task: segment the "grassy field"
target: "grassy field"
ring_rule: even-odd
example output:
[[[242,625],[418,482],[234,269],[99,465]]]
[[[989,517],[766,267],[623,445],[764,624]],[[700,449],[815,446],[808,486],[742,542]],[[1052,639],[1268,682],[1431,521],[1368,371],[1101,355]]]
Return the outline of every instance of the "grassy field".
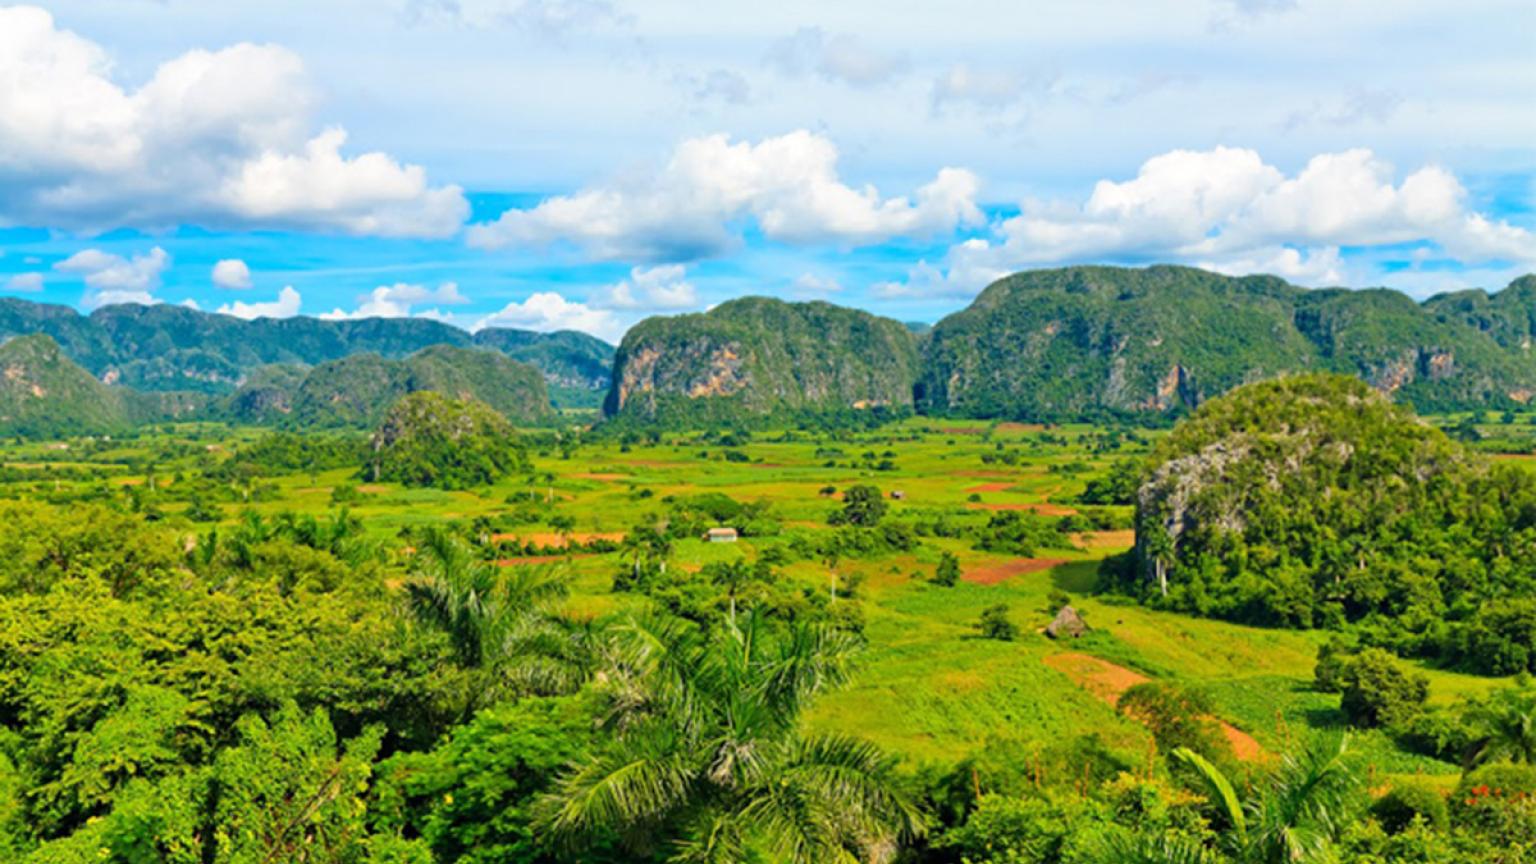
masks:
[[[1094,591],[1100,560],[1129,546],[1129,531],[1069,536],[1029,560],[977,551],[965,541],[926,537],[917,551],[835,563],[799,560],[784,571],[813,591],[840,589],[840,601],[861,604],[868,642],[852,685],[816,704],[810,721],[819,728],[860,734],[918,763],[955,760],[994,746],[1040,750],[1090,731],[1127,752],[1146,750],[1148,733],[1047,660],[1053,653],[1084,652],[1144,676],[1204,688],[1225,720],[1274,753],[1302,738],[1342,726],[1336,698],[1308,686],[1322,634],[1258,629],[1150,610]],[[674,548],[674,565],[692,573],[711,561],[755,558],[798,534],[822,532],[841,502],[822,490],[864,483],[881,487],[895,516],[937,517],[980,523],[997,511],[1032,511],[1052,520],[1073,513],[1072,498],[1115,460],[1144,452],[1158,431],[1122,436],[1089,426],[1039,427],[914,419],[873,432],[843,434],[835,441],[801,432],[725,443],[695,435],[664,436],[656,443],[585,442],[564,456],[554,447],[533,456],[534,472],[487,488],[450,492],[365,483],[349,468],[262,478],[259,494],[219,506],[231,522],[247,511],[330,513],[337,488],[351,493],[350,508],[380,540],[402,547],[401,530],[427,522],[501,515],[521,502],[538,502],[543,516],[508,533],[546,545],[596,535],[619,536],[668,497],[720,492],[742,502],[764,501],[782,533],[722,545],[686,538]],[[45,498],[152,483],[165,493],[263,432],[189,424],[125,442],[11,443],[0,447],[5,496]],[[571,612],[591,616],[612,613],[636,601],[609,591],[619,553],[559,556],[573,587]],[[1454,777],[1458,767],[1401,751],[1383,735],[1359,738],[1374,773]],[[1071,644],[1053,642],[1039,632],[1055,612],[1047,603],[1052,590],[1068,591],[1095,631]],[[1437,703],[1485,691],[1501,682],[1428,668]],[[984,608],[1006,603],[1021,636],[1010,642],[980,638],[974,625]],[[928,582],[943,550],[958,555],[965,577],[949,589]],[[175,525],[186,505],[168,494],[162,515]]]

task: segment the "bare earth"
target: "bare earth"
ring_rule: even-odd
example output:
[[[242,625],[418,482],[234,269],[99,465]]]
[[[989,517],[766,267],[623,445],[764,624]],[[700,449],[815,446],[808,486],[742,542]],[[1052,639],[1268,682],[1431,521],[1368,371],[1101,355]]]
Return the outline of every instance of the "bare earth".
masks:
[[[972,502],[967,504],[968,509],[977,510],[1002,511],[1023,511],[1032,512],[1039,515],[1054,516],[1076,515],[1078,511],[1074,508],[1048,503],[984,503]]]
[[[1019,559],[985,567],[974,568],[964,573],[961,578],[965,581],[977,584],[987,585],[999,583],[1013,577],[1048,569],[1066,563],[1066,559],[1048,558]]]
[[[1123,694],[1132,687],[1151,680],[1141,673],[1093,656],[1076,652],[1066,652],[1047,656],[1042,660],[1046,665],[1065,674],[1075,682],[1106,703],[1116,705]],[[1219,726],[1238,759],[1251,762],[1265,760],[1269,755],[1259,743],[1248,734],[1218,719]]]

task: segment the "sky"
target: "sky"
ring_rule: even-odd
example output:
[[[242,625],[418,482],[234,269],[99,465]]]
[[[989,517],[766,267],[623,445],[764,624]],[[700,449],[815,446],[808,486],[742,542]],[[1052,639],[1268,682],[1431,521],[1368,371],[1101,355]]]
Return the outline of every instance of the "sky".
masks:
[[[680,0],[98,0],[6,5],[0,0],[0,294],[89,310],[113,303],[182,303],[239,316],[433,316],[461,326],[581,330],[614,341],[644,316],[699,311],[743,294],[826,300],[910,321],[933,321],[966,305],[990,280],[1020,269],[1081,264],[1183,263],[1235,274],[1274,273],[1301,285],[1392,286],[1417,297],[1471,286],[1495,290],[1536,267],[1536,4],[1526,0],[1180,0],[700,3]]]

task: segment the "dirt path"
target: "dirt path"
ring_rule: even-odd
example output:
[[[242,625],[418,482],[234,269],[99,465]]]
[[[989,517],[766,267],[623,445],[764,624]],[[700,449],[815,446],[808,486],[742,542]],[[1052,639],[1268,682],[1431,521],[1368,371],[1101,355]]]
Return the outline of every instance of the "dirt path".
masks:
[[[1013,577],[1048,569],[1066,563],[1068,559],[1048,558],[1029,558],[1015,560],[984,567],[974,568],[964,573],[961,578],[965,581],[983,585],[997,584]]]
[[[512,541],[523,543],[532,543],[538,546],[548,548],[564,548],[572,542],[587,543],[600,539],[615,542],[622,542],[626,535],[622,532],[588,533],[577,532],[568,536],[553,532],[534,532],[525,534],[511,532],[492,534],[491,541],[497,543]]]
[[[1113,706],[1117,705],[1121,696],[1132,687],[1153,680],[1141,673],[1093,656],[1076,652],[1066,652],[1043,657],[1044,664],[1063,673],[1099,699]],[[1238,759],[1249,762],[1266,760],[1269,755],[1253,737],[1218,718],[1219,727]]]
[[[965,491],[971,493],[999,492],[1007,490],[1018,484],[1010,481],[986,483],[968,487]]]

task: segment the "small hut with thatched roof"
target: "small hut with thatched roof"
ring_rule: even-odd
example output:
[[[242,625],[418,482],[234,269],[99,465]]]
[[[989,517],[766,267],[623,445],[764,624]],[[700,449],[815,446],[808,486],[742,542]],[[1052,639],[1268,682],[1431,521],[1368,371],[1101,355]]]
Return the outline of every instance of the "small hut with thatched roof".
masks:
[[[1074,607],[1067,605],[1062,607],[1055,617],[1045,628],[1045,632],[1048,637],[1055,639],[1071,638],[1075,639],[1085,634],[1090,629],[1083,618]]]

